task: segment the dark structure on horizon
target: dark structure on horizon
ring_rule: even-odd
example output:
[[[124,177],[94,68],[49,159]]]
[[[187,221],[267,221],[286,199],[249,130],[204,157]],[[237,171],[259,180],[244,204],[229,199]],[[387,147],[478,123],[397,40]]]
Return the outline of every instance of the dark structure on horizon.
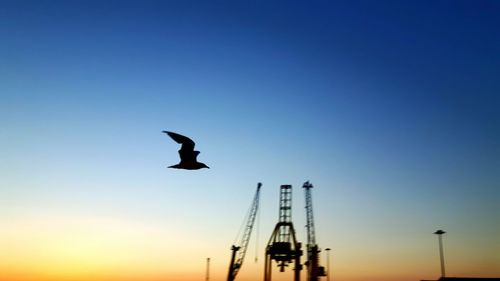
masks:
[[[276,262],[280,272],[284,272],[286,267],[293,264],[294,277],[294,281],[300,281],[300,274],[303,267],[301,263],[301,257],[303,253],[300,242],[298,242],[295,230],[291,219],[292,209],[292,185],[280,185],[280,192],[279,220],[273,231],[266,248],[264,275],[264,281],[271,281],[273,259]],[[303,185],[305,192],[305,204],[307,224],[306,223],[307,233],[307,260],[304,264],[307,268],[307,281],[319,281],[320,277],[326,276],[324,267],[319,265],[319,256],[320,250],[316,243],[314,222],[311,190],[314,186],[307,181]]]
[[[237,274],[242,266],[245,256],[253,227],[258,210],[259,205],[260,191],[262,185],[259,181],[257,188],[254,198],[251,205],[249,214],[245,221],[246,223],[245,230],[241,239],[238,245],[232,245],[231,249],[232,251],[231,259],[229,267],[227,281],[234,281]]]
[[[423,281],[500,281],[500,278],[494,277],[495,278],[483,277],[442,277],[437,280],[420,280]]]
[[[285,268],[292,262],[294,265],[294,281],[300,281],[300,272],[302,268],[301,262],[300,260],[302,255],[301,244],[297,241],[295,229],[291,220],[292,202],[292,185],[281,185],[280,190],[280,197],[279,220],[274,229],[266,248],[264,276],[264,281],[271,281],[272,267],[272,262],[273,260],[277,262],[277,266],[280,268],[280,272],[284,272]]]
[[[303,188],[305,189],[305,196],[307,224],[306,223],[307,233],[307,260],[305,263],[307,270],[308,281],[318,281],[320,277],[326,276],[324,267],[319,265],[319,255],[320,251],[318,246],[316,243],[314,222],[312,202],[312,197],[311,190],[314,186],[308,181],[303,184]]]
[[[440,229],[432,233],[438,235],[439,248],[440,258],[441,272],[441,276],[439,279],[435,280],[419,280],[422,281],[500,281],[500,278],[496,277],[446,277],[445,266],[444,257],[443,244],[442,239],[442,235],[446,233],[446,232]]]
[[[445,269],[444,254],[442,238],[442,235],[446,233],[446,232],[440,229],[440,230],[435,231],[434,234],[438,235],[439,247],[440,258],[441,272],[441,277],[446,277]]]

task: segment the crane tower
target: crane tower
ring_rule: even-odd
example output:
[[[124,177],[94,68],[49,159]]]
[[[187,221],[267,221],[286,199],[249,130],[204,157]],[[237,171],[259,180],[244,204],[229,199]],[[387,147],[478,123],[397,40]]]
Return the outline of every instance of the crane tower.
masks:
[[[306,226],[307,232],[307,260],[305,264],[307,267],[308,277],[308,281],[318,281],[320,276],[326,276],[325,273],[324,267],[319,266],[319,255],[320,251],[317,244],[316,245],[315,234],[314,219],[313,215],[312,200],[311,190],[314,186],[307,181],[303,185],[304,190],[305,188],[306,214],[307,222]]]
[[[247,249],[253,227],[258,209],[259,203],[260,187],[261,189],[262,184],[258,183],[256,192],[250,208],[244,233],[239,244],[239,246],[235,245],[231,246],[232,254],[229,268],[227,281],[233,281],[242,266]]]
[[[287,266],[289,263],[294,262],[294,281],[300,281],[300,271],[302,268],[300,261],[302,255],[301,244],[297,241],[294,227],[291,220],[292,200],[292,185],[281,185],[280,190],[280,198],[279,221],[276,225],[266,248],[265,267],[264,274],[264,281],[271,281],[272,266],[272,260],[275,260],[282,273]]]

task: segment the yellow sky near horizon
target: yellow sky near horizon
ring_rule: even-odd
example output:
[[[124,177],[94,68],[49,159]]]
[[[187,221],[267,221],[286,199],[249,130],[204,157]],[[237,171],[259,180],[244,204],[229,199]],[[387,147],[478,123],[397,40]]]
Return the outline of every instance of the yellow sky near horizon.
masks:
[[[205,256],[211,255],[210,280],[225,280],[230,253],[227,241],[215,240],[213,245],[208,245],[199,239],[199,234],[169,229],[163,225],[125,219],[70,215],[53,214],[51,215],[16,218],[8,221],[0,218],[0,225],[4,230],[0,235],[0,280],[5,281],[140,281],[178,280],[183,281],[205,280]],[[371,247],[369,252],[365,251],[363,255],[353,254],[363,252],[364,241],[357,241],[354,235],[351,242],[344,241],[345,245],[338,245],[332,256],[332,273],[336,280],[348,281],[375,280],[386,281],[432,279],[438,274],[436,255],[426,257],[429,250],[434,254],[435,245],[422,246],[409,244],[406,248],[401,249],[391,248],[391,244],[399,242],[389,240]],[[450,272],[459,272],[461,265],[467,263],[468,272],[477,272],[477,276],[495,277],[495,260],[488,263],[480,257],[471,257],[459,259],[455,258],[447,265],[453,268]],[[263,272],[263,249],[265,245],[261,241],[259,262],[255,264],[253,250],[249,249],[245,263],[237,278],[241,281],[261,280]],[[275,267],[272,280],[291,280],[291,270],[280,274]],[[322,264],[326,264],[324,250],[321,254]],[[457,254],[450,250],[449,255]]]

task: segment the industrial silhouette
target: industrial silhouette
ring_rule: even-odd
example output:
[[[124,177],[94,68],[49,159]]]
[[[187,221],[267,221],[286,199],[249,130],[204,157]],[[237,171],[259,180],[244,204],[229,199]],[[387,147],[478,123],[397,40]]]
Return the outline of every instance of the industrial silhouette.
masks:
[[[293,281],[300,281],[300,271],[304,268],[301,263],[301,259],[303,252],[301,248],[302,244],[298,241],[291,217],[292,209],[292,185],[280,185],[279,219],[270,238],[266,248],[266,256],[264,272],[264,281],[272,281],[272,263],[274,260],[282,273],[289,264],[293,264],[294,277]],[[304,264],[307,268],[307,281],[319,281],[321,277],[327,276],[324,267],[320,266],[319,259],[320,248],[316,243],[312,205],[312,197],[311,190],[314,186],[307,181],[303,186],[305,191],[307,223],[307,260]]]
[[[241,267],[242,267],[245,256],[250,238],[259,206],[260,190],[262,185],[259,181],[257,188],[254,198],[252,201],[251,208],[247,218],[245,220],[245,230],[241,238],[240,242],[236,245],[232,245],[231,249],[232,251],[231,259],[228,274],[227,281],[234,281]]]
[[[180,162],[175,165],[169,166],[169,168],[184,169],[191,170],[195,170],[203,168],[210,168],[206,164],[197,162],[197,157],[200,152],[194,150],[195,142],[189,138],[185,136],[175,133],[167,131],[161,131],[167,134],[175,141],[180,144],[181,144],[181,148],[178,152],[180,157]]]
[[[437,280],[435,280],[436,281],[500,281],[500,278],[492,277],[442,277]],[[434,281],[434,280],[420,280],[423,281]]]
[[[292,205],[292,185],[281,185],[280,190],[280,198],[279,221],[276,225],[266,248],[264,276],[264,281],[271,281],[272,268],[271,268],[273,259],[275,261],[280,269],[280,272],[284,272],[286,267],[292,262],[294,265],[294,281],[300,281],[300,271],[302,270],[301,257],[303,253],[301,249],[301,244],[297,239],[295,230],[291,219]]]
[[[330,248],[325,249],[327,256],[326,262],[327,268],[321,266],[320,259],[320,255],[321,251],[316,241],[315,225],[314,221],[312,193],[313,186],[308,180],[302,186],[305,192],[306,228],[307,240],[306,251],[302,251],[302,244],[297,237],[292,218],[292,185],[281,185],[279,199],[279,219],[272,233],[265,250],[264,281],[272,281],[273,265],[277,266],[280,272],[284,272],[289,266],[293,271],[293,281],[301,281],[301,270],[307,270],[306,281],[322,281],[324,276],[329,281],[332,274],[330,267],[330,259],[329,254]],[[239,243],[232,245],[231,250],[232,252],[229,267],[227,281],[235,281],[238,273],[242,267],[256,217],[259,207],[260,193],[261,183],[258,183],[256,192],[251,204],[250,209],[244,221],[244,233]],[[439,235],[439,241],[442,270],[442,276],[436,280],[419,280],[422,281],[500,281],[500,278],[468,277],[446,277],[444,270],[444,262],[441,235],[447,232],[439,230],[433,233]],[[301,260],[306,253],[306,261]]]

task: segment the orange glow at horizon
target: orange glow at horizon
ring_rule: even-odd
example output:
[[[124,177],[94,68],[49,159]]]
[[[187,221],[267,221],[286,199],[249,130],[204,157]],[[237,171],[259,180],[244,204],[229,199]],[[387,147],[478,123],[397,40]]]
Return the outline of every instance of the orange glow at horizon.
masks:
[[[143,223],[106,219],[82,218],[71,218],[59,216],[55,218],[19,222],[7,224],[6,231],[0,235],[0,281],[27,281],[31,280],[44,281],[70,280],[74,281],[95,280],[107,281],[122,280],[179,280],[192,279],[194,271],[187,266],[193,250],[179,245],[168,243],[164,241],[182,241],[182,237],[173,233],[167,229],[153,227]]]
[[[0,219],[0,224],[4,230],[0,235],[0,281],[158,281],[162,280],[177,281],[198,281],[205,279],[205,263],[207,255],[211,255],[210,280],[225,280],[230,253],[226,235],[200,240],[200,234],[192,230],[170,229],[166,226],[158,223],[113,218],[47,214],[43,216],[25,217],[7,221]],[[360,281],[364,280],[385,281],[406,281],[426,279],[437,279],[439,275],[437,255],[428,255],[436,252],[432,244],[407,243],[393,238],[384,240],[375,245],[369,241],[360,241],[353,237],[347,237],[343,241],[339,236],[337,245],[333,245],[331,268],[333,276],[332,280],[345,281]],[[477,258],[468,257],[463,253],[454,253],[451,249],[448,255],[462,258],[451,259],[447,265],[451,274],[465,276],[472,274],[481,277],[495,277],[494,264],[486,266],[477,253]],[[248,253],[245,263],[238,276],[239,281],[263,280],[263,250],[266,245],[260,244],[259,263],[253,261],[254,253]],[[285,273],[280,273],[273,264],[273,280],[278,281],[292,280],[292,265],[287,268]],[[320,254],[320,263],[325,264],[325,251]],[[470,268],[466,275],[456,269],[462,268]],[[305,278],[305,268],[301,275]],[[306,261],[303,255],[302,262]]]

